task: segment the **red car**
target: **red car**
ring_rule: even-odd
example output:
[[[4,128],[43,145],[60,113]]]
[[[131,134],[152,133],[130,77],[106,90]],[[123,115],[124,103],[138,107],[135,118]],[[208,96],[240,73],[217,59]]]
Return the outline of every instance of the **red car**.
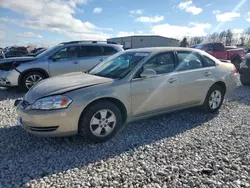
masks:
[[[238,70],[240,65],[240,64],[245,54],[245,52],[243,48],[238,48],[226,49],[226,48],[223,43],[217,42],[215,43],[206,43],[195,45],[194,48],[195,48],[206,51],[208,53],[220,60],[229,60],[235,65]]]

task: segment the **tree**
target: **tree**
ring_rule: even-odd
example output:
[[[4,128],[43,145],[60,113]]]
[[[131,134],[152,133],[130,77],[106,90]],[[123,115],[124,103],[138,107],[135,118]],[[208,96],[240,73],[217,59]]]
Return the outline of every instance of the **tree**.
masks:
[[[241,42],[240,46],[244,46],[246,38],[246,36],[242,35],[240,38]]]
[[[245,34],[250,35],[250,27],[245,30]]]
[[[223,31],[219,34],[219,38],[221,42],[222,42],[224,38],[225,38],[227,33],[225,32],[227,31]]]
[[[202,43],[203,39],[202,37],[192,37],[190,40],[190,44],[193,45],[199,44]]]
[[[215,41],[218,39],[219,35],[219,33],[215,32],[213,33],[212,33],[211,38],[214,42]]]
[[[230,46],[232,42],[233,33],[232,32],[229,28],[227,31],[226,38],[226,45]]]

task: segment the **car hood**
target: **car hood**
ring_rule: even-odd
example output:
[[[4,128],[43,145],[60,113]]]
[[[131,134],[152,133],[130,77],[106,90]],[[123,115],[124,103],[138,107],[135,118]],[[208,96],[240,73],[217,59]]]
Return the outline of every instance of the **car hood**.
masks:
[[[11,62],[9,63],[16,62],[26,62],[36,60],[36,58],[34,57],[14,57],[12,58],[1,59],[0,61],[0,65],[2,63],[6,63]]]
[[[115,79],[106,78],[92,75],[83,73],[82,72],[74,73],[76,72],[68,74],[67,74],[54,77],[44,80],[40,82],[35,86],[25,95],[24,99],[31,104],[32,103],[34,103],[37,99],[48,96],[52,95],[61,94],[73,90],[77,89],[91,86],[106,83],[115,81],[113,80]]]

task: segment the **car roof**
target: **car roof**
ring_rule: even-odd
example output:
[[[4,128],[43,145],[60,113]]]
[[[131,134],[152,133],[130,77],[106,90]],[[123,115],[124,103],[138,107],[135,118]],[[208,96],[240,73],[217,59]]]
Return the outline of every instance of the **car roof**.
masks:
[[[129,52],[141,52],[156,53],[164,52],[173,51],[189,51],[198,52],[202,52],[201,50],[197,49],[190,48],[180,47],[152,47],[148,48],[143,48],[133,49],[125,50],[126,53],[126,51]]]
[[[109,46],[115,47],[119,47],[123,45],[115,44],[99,43],[70,43],[68,44],[64,44],[61,46],[104,46],[111,47]]]

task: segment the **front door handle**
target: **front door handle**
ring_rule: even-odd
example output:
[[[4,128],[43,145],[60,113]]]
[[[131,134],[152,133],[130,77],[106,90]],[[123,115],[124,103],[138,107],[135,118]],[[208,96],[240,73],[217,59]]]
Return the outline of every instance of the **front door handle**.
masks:
[[[74,61],[73,64],[78,64],[79,62],[78,61]]]
[[[205,72],[204,75],[206,76],[210,76],[211,74],[211,72]]]
[[[106,58],[101,58],[100,57],[99,62],[101,62]]]
[[[173,83],[177,81],[177,78],[169,78],[168,81],[169,83]]]

